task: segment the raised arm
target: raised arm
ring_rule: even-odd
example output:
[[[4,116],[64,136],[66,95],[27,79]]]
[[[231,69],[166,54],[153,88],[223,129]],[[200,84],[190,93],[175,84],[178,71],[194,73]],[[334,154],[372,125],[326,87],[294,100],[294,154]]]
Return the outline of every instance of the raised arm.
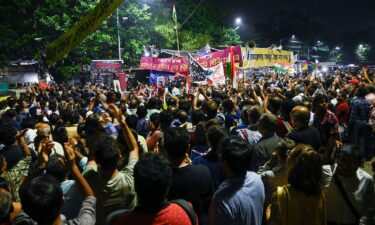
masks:
[[[74,149],[70,143],[68,142],[67,141],[64,145],[65,155],[68,162],[68,165],[73,176],[75,180],[83,195],[87,197],[90,196],[94,196],[94,193],[90,186],[86,180],[81,173],[75,161],[75,153]]]
[[[137,142],[133,134],[127,124],[125,116],[121,114],[121,112],[117,107],[116,105],[111,104],[109,107],[112,113],[115,117],[121,126],[123,130],[124,136],[124,138],[130,150],[129,156],[132,157],[139,159],[139,151]]]

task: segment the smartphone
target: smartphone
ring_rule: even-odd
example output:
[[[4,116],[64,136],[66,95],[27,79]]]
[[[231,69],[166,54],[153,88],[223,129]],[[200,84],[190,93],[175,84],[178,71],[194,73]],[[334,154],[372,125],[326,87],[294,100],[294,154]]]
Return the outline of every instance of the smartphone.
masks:
[[[169,88],[167,87],[165,87],[165,92],[168,93],[169,93]]]

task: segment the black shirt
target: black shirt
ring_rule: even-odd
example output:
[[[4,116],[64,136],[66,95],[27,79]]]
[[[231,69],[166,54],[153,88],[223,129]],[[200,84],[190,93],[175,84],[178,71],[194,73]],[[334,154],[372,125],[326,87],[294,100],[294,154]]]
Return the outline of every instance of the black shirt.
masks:
[[[264,165],[271,157],[272,156],[272,152],[276,150],[277,144],[281,141],[280,137],[274,134],[274,135],[267,137],[262,137],[259,141],[254,147],[252,154],[251,162],[251,166],[253,171],[257,172],[259,167]]]
[[[301,144],[306,144],[310,145],[318,152],[321,145],[321,138],[320,133],[316,128],[312,127],[305,127],[307,128],[296,129],[291,132],[286,137],[292,140],[298,144],[303,143]]]
[[[171,187],[168,198],[168,200],[179,199],[183,199],[190,202],[193,206],[199,218],[208,211],[209,200],[213,193],[213,182],[210,173],[209,169],[205,166],[201,165],[188,165],[188,166],[173,169],[173,179]]]

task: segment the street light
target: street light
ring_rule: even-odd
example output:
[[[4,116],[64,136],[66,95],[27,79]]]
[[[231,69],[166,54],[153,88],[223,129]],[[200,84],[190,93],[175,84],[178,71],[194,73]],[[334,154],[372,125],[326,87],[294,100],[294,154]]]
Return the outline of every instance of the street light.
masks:
[[[335,46],[335,50],[339,51],[340,49],[341,48],[337,46],[336,48]]]
[[[239,17],[238,16],[235,20],[235,24],[239,26],[240,25],[242,24],[242,19]]]
[[[359,47],[361,50],[363,48],[363,44],[360,44]]]
[[[293,36],[289,37],[281,39],[280,39],[279,43],[280,41],[280,47],[282,44],[282,42],[288,39],[295,39],[295,35],[291,35]]]

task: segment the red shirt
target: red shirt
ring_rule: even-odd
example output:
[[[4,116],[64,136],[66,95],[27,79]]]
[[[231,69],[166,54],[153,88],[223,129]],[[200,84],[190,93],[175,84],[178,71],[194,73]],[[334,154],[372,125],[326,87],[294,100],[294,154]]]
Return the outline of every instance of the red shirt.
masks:
[[[348,103],[347,104],[346,100],[342,100],[344,101],[339,102],[336,107],[335,112],[335,114],[338,120],[339,120],[339,124],[346,124],[348,122],[349,116],[350,111]]]
[[[181,207],[176,204],[172,203],[167,207],[156,213],[149,213],[134,212],[127,214],[119,216],[112,225],[191,225],[190,219],[186,212]]]

